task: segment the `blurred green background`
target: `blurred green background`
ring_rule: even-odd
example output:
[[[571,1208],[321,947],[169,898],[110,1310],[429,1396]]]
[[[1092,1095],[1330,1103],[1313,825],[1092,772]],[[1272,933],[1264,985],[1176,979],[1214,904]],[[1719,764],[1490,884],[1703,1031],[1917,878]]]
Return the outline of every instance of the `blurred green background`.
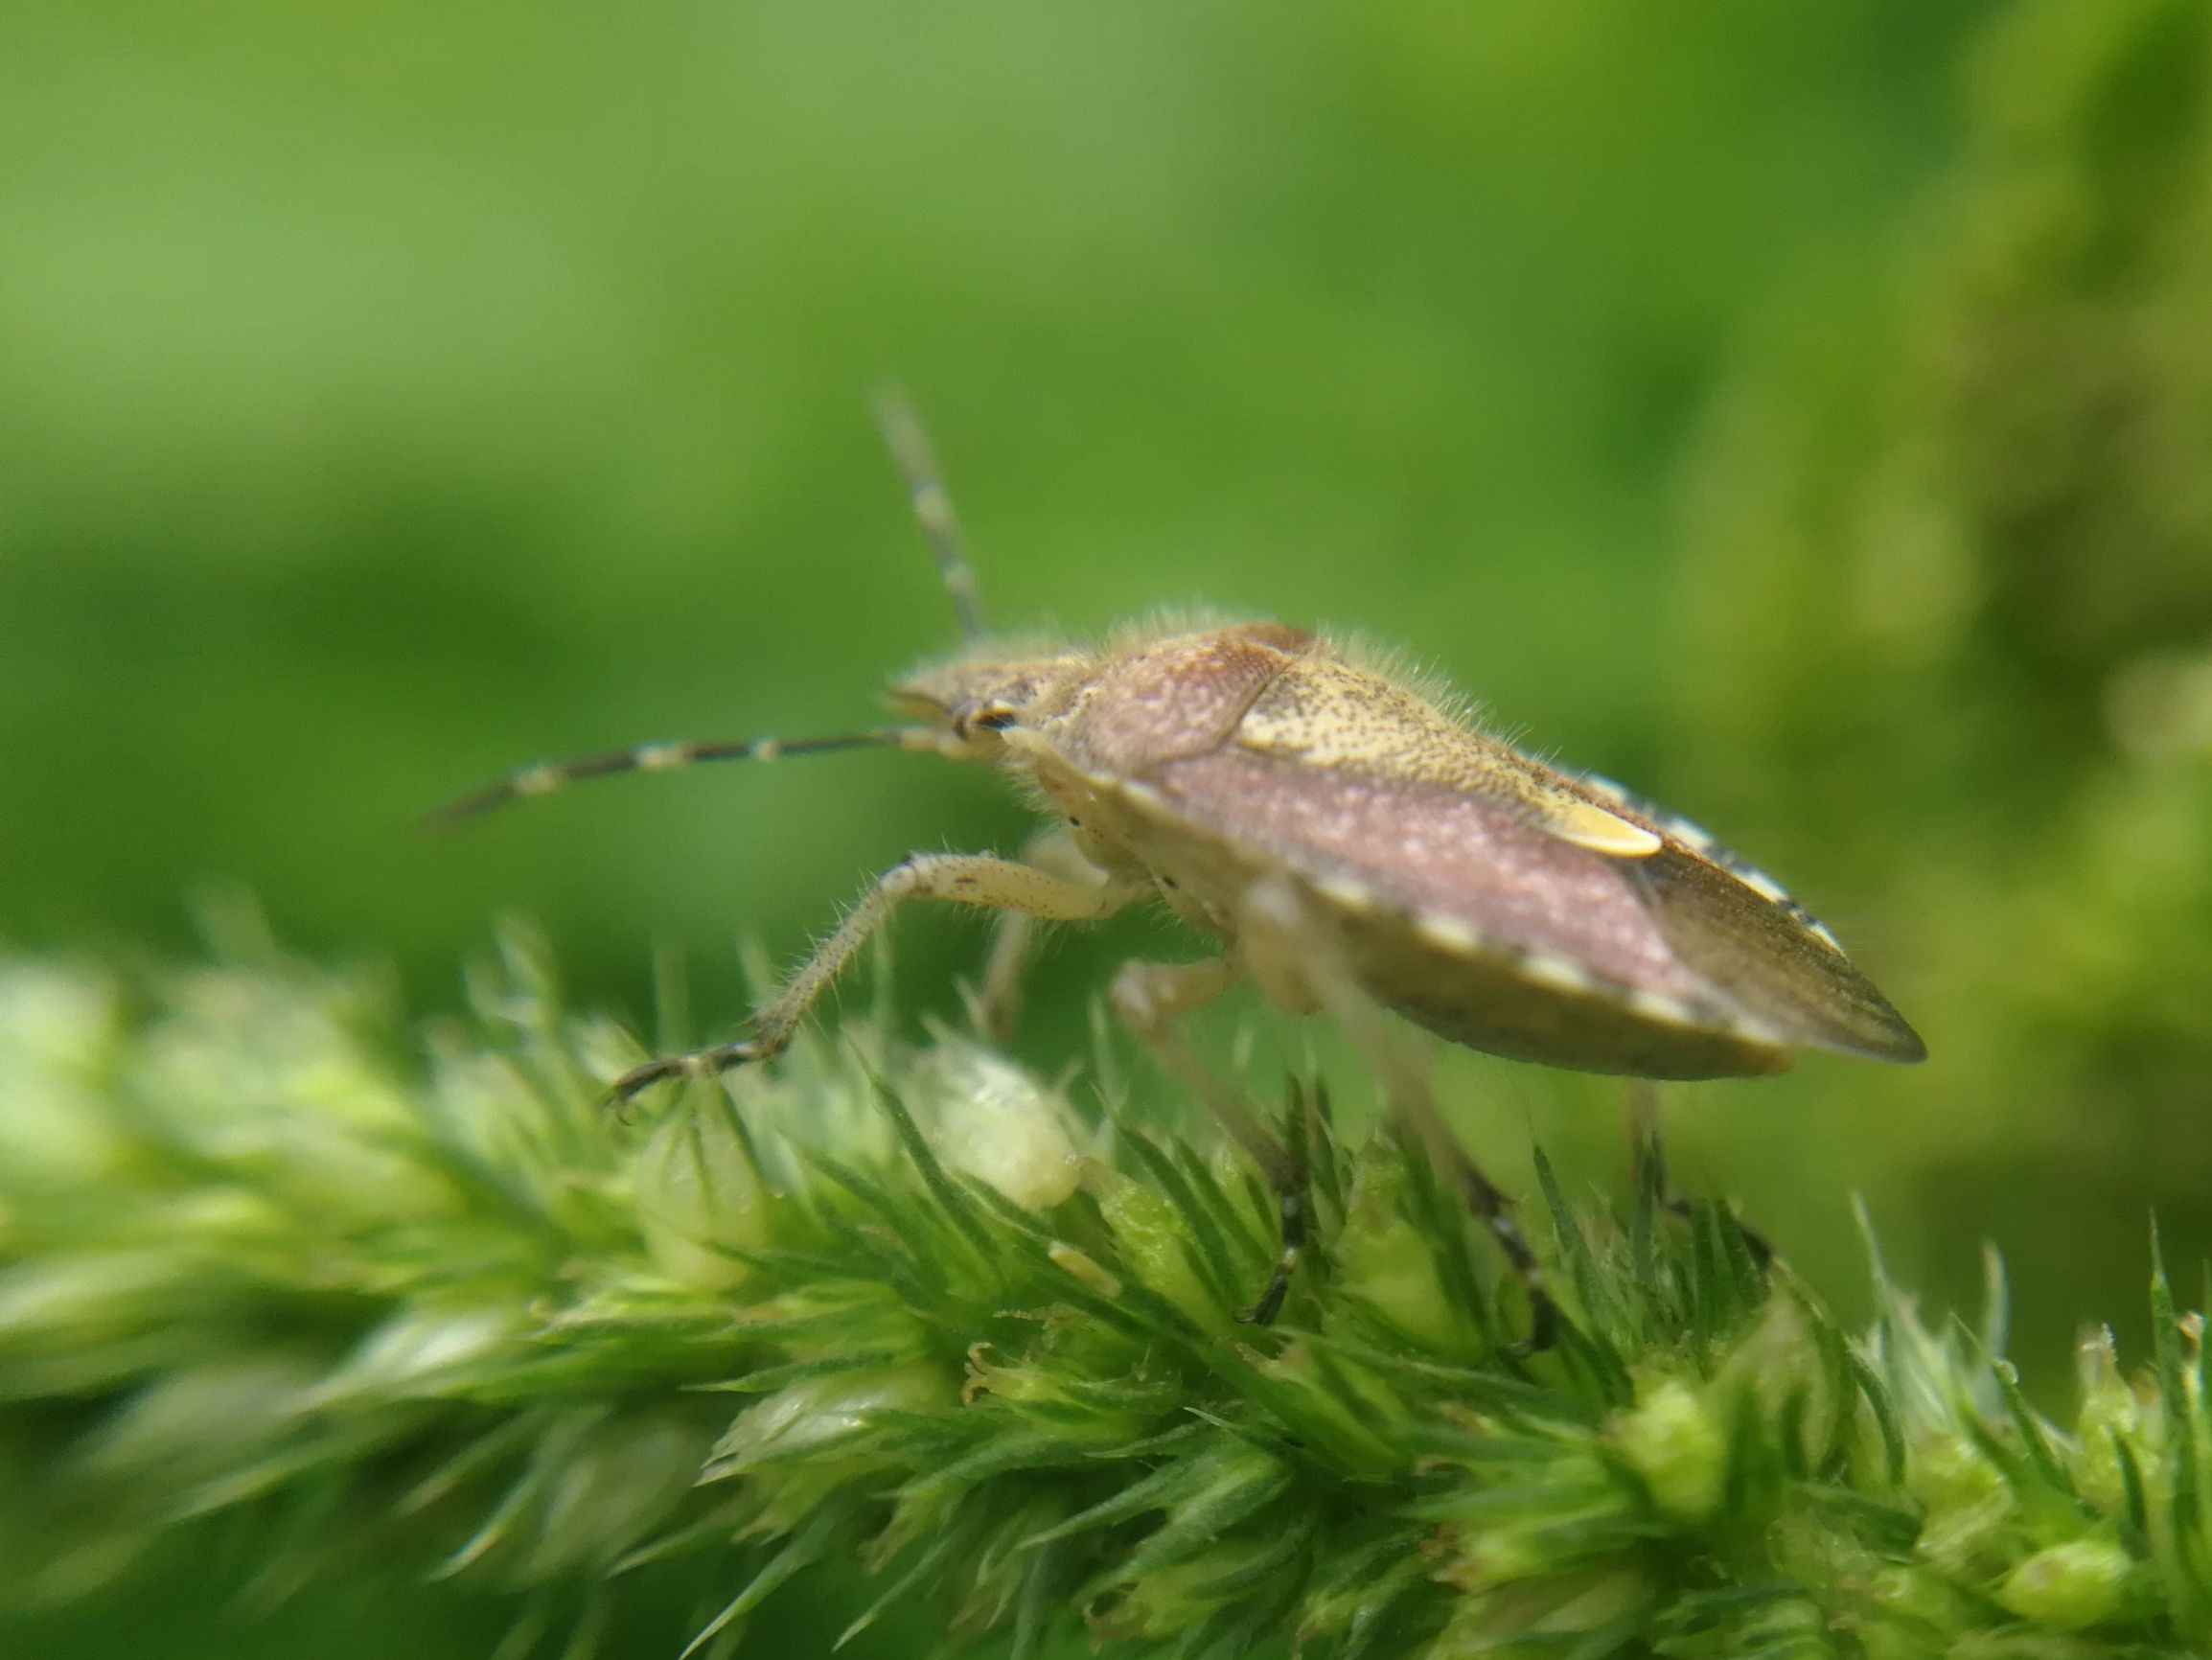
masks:
[[[524,760],[649,737],[811,733],[868,720],[885,674],[951,641],[951,621],[864,408],[879,378],[903,379],[935,432],[998,618],[1079,632],[1190,600],[1364,630],[1449,673],[1539,750],[1619,776],[1689,814],[1787,880],[1922,1026],[1935,1058],[1910,1073],[1815,1058],[1786,1079],[1674,1092],[1674,1150],[1687,1186],[1728,1193],[1847,1309],[1861,1295],[1849,1196],[1863,1193],[1899,1273],[1946,1307],[1973,1302],[1985,1238],[2014,1264],[2022,1365],[2053,1394],[2081,1324],[2108,1317],[2139,1350],[2150,1209],[2191,1281],[2212,1235],[2212,21],[2205,0],[1415,0],[1390,6],[762,3],[461,8],[395,4],[9,7],[0,48],[0,938],[45,951],[195,952],[190,895],[212,880],[243,884],[287,941],[323,958],[395,962],[417,1007],[445,1005],[500,912],[543,920],[580,1002],[649,1013],[655,948],[682,948],[701,1028],[735,1018],[741,935],[789,958],[870,873],[910,847],[1015,845],[1025,818],[994,780],[909,756],[854,756],[595,787],[433,841],[413,820],[449,792]],[[1619,1187],[1618,1087],[1454,1054],[1441,1064],[1471,1138],[1517,1184],[1538,1138],[1584,1187]],[[1044,1065],[1065,1058],[1116,955],[1193,947],[1139,921],[1051,954],[1023,1047]],[[982,941],[972,922],[914,915],[899,929],[899,973],[914,1010],[952,1011]],[[212,1613],[205,1637],[67,1621],[27,1634],[31,1653],[179,1653],[232,1640]],[[419,1651],[481,1652],[482,1632],[432,1601]],[[1307,1032],[1264,1022],[1259,1066],[1302,1053]]]

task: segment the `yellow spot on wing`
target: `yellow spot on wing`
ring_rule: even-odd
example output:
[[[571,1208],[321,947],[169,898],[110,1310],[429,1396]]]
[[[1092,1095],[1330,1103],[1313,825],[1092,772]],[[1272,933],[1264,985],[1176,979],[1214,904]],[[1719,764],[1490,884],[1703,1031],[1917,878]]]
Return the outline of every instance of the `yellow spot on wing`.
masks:
[[[1555,836],[1602,854],[1624,858],[1646,858],[1659,851],[1664,844],[1661,837],[1598,805],[1563,794],[1548,807],[1546,829]]]

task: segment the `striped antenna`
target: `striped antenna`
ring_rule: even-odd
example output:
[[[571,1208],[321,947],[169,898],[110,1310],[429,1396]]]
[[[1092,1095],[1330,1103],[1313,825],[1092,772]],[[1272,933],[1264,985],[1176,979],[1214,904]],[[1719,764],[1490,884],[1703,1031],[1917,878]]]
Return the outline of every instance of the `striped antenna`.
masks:
[[[878,426],[907,486],[914,515],[931,548],[942,581],[951,597],[963,639],[971,643],[984,637],[984,623],[979,590],[948,491],[941,478],[933,450],[910,400],[902,389],[894,385],[879,388],[872,401]]]
[[[658,742],[539,764],[518,771],[497,781],[460,797],[429,814],[424,822],[428,829],[443,830],[513,801],[550,794],[582,780],[640,772],[668,772],[705,763],[731,760],[773,761],[785,756],[870,748],[935,749],[939,741],[935,733],[924,727],[887,727],[848,734],[792,740],[762,738],[745,741]]]

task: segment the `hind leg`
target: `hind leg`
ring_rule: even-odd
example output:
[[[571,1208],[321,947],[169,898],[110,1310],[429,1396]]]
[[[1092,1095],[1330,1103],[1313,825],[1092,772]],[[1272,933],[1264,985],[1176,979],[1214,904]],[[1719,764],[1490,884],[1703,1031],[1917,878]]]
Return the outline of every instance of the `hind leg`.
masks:
[[[1267,879],[1248,890],[1239,913],[1239,953],[1247,968],[1271,1000],[1293,1009],[1320,1005],[1334,1017],[1375,1070],[1391,1111],[1459,1190],[1471,1210],[1483,1222],[1524,1288],[1530,1303],[1531,1330],[1517,1349],[1528,1354],[1549,1348],[1556,1335],[1557,1308],[1546,1286],[1534,1253],[1513,1215],[1509,1200],[1481,1170],[1451,1132],[1429,1089],[1424,1070],[1409,1056],[1385,1009],[1357,982],[1336,933],[1289,881]]]
[[[1687,1220],[1692,1214],[1691,1202],[1673,1189],[1670,1180],[1661,1123],[1661,1095],[1659,1083],[1647,1077],[1628,1080],[1627,1130],[1631,1148],[1631,1182],[1640,1206],[1647,1194],[1653,1207]],[[1763,1234],[1737,1216],[1736,1224],[1751,1256],[1763,1268],[1774,1261],[1774,1249]]]
[[[1669,1181],[1661,1122],[1661,1099],[1657,1082],[1645,1078],[1631,1078],[1627,1083],[1627,1132],[1630,1143],[1632,1186],[1637,1193],[1651,1193],[1659,1205],[1670,1210],[1684,1209],[1682,1202],[1673,1196]]]

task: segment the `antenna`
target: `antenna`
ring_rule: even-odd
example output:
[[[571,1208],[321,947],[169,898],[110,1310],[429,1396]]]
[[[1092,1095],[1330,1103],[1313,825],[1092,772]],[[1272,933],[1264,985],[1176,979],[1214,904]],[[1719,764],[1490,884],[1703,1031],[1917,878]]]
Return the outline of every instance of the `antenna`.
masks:
[[[833,736],[784,740],[771,737],[741,741],[658,742],[537,764],[520,770],[435,810],[424,820],[427,828],[445,829],[518,799],[546,795],[583,780],[637,772],[663,772],[725,760],[774,761],[786,756],[867,748],[938,749],[938,735],[925,727],[887,727]]]
[[[922,425],[904,390],[894,384],[879,388],[871,402],[880,430],[906,483],[914,515],[933,555],[941,580],[952,598],[962,638],[971,643],[983,637],[985,630],[979,590],[949,494],[941,478],[935,456]]]

